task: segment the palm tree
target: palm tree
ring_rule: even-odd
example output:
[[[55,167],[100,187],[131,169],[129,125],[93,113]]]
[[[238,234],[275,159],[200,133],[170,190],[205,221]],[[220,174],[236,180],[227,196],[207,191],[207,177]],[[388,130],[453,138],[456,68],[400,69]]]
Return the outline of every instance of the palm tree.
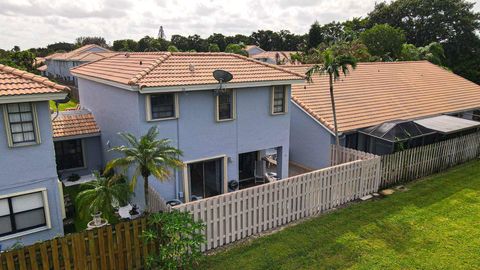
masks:
[[[107,219],[111,219],[114,214],[114,205],[125,205],[129,200],[131,193],[129,186],[124,180],[124,177],[120,175],[108,176],[102,176],[98,171],[93,172],[95,177],[95,181],[88,182],[81,185],[82,191],[77,195],[75,199],[82,218],[86,218],[89,214],[93,214],[99,211],[101,211]]]
[[[115,151],[123,154],[123,157],[117,158],[110,161],[105,168],[107,172],[116,167],[121,167],[126,171],[129,167],[134,167],[134,173],[132,177],[131,185],[132,191],[136,184],[138,176],[142,176],[144,181],[144,190],[146,210],[149,206],[148,195],[148,179],[151,175],[160,180],[165,180],[170,174],[172,169],[181,167],[184,164],[177,158],[182,154],[181,151],[170,145],[170,140],[166,139],[157,140],[158,134],[157,127],[153,126],[148,130],[147,134],[138,139],[133,135],[129,133],[118,133],[129,146],[120,146],[112,148],[110,151]]]
[[[312,67],[306,72],[307,80],[311,83],[313,75],[317,73],[321,76],[327,74],[328,74],[329,78],[330,94],[333,116],[334,122],[334,129],[336,140],[336,145],[339,146],[340,145],[339,141],[337,119],[335,103],[334,92],[334,82],[340,78],[340,73],[346,76],[349,71],[349,67],[355,70],[357,62],[355,58],[347,55],[335,56],[331,49],[328,49],[323,52],[323,64],[316,64]]]

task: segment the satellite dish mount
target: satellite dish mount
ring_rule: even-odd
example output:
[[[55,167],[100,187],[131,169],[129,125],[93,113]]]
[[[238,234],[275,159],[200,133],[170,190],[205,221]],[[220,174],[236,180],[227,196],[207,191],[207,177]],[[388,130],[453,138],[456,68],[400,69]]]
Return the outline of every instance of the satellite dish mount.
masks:
[[[233,75],[229,72],[224,70],[217,70],[213,71],[213,76],[219,83],[219,88],[214,90],[215,95],[220,95],[226,92],[224,85],[233,79]]]

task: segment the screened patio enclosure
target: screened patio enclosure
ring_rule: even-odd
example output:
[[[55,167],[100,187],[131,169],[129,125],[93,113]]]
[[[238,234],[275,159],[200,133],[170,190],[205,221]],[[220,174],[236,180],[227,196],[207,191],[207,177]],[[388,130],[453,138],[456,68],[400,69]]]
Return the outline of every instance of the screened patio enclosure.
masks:
[[[392,122],[388,122],[375,126],[363,129],[358,131],[358,149],[364,151],[380,155],[390,154],[405,149],[429,144],[435,142],[437,138],[437,132],[431,129],[422,126],[412,121],[394,121]]]
[[[386,122],[378,125],[362,129],[354,134],[347,135],[347,146],[355,148],[359,150],[379,155],[389,154],[411,148],[430,144],[435,142],[453,138],[471,133],[477,131],[480,127],[480,122],[447,115],[440,115],[416,120],[406,121],[401,120],[397,121]],[[355,141],[356,145],[352,145],[352,141]]]

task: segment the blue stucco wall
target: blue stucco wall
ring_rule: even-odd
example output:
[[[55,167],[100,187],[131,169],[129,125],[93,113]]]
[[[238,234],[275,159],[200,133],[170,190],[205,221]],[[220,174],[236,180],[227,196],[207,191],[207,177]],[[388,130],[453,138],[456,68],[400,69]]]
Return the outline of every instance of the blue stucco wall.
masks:
[[[99,135],[94,137],[82,138],[82,142],[83,148],[85,166],[82,168],[65,170],[60,172],[61,179],[64,179],[72,174],[77,174],[81,176],[88,175],[92,174],[92,171],[98,171],[102,170],[104,166],[103,159],[103,153],[101,139]]]
[[[52,228],[44,231],[30,234],[14,239],[0,241],[2,248],[6,248],[18,240],[24,244],[31,244],[37,241],[48,239],[63,233],[63,226],[61,214],[60,195],[58,188],[58,182],[52,136],[49,107],[47,102],[36,102],[41,139],[41,143],[37,145],[9,148],[8,145],[3,118],[3,106],[0,106],[0,145],[0,187],[0,196],[40,188],[46,188],[48,192],[48,200],[50,211],[50,216]]]
[[[291,101],[291,122],[290,145],[290,159],[294,162],[312,169],[317,169],[327,167],[330,165],[330,145],[335,143],[335,138],[332,134],[303,111],[295,104]]]
[[[275,147],[283,147],[282,166],[282,175],[288,175],[290,114],[271,116],[270,111],[270,87],[236,89],[237,115],[236,120],[217,123],[215,119],[215,99],[212,91],[205,91],[183,92],[179,93],[179,102],[180,114],[179,119],[151,122],[146,122],[145,96],[138,93],[120,89],[80,78],[78,79],[81,104],[93,113],[102,131],[102,142],[106,145],[108,141],[111,147],[123,144],[116,133],[126,131],[139,135],[144,134],[153,125],[157,125],[160,132],[160,137],[172,139],[172,144],[184,152],[182,159],[186,161],[207,158],[222,155],[230,157],[228,165],[228,180],[238,179],[238,154]],[[151,182],[167,200],[176,198],[179,192],[183,191],[181,175],[174,173],[174,180],[163,183]],[[139,182],[135,195],[142,201],[143,190]],[[104,152],[105,161],[113,158],[114,154],[110,152]]]

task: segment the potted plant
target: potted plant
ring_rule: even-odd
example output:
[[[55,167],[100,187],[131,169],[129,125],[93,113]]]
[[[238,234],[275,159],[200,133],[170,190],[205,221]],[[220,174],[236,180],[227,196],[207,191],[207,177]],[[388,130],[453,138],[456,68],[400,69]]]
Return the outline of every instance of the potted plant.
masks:
[[[82,184],[83,191],[78,194],[76,198],[76,202],[80,212],[81,217],[85,219],[91,214],[95,221],[98,218],[103,214],[105,219],[110,221],[115,218],[115,205],[122,204],[128,201],[131,195],[130,189],[123,176],[118,175],[108,176],[100,175],[100,172],[94,171],[95,180]]]

